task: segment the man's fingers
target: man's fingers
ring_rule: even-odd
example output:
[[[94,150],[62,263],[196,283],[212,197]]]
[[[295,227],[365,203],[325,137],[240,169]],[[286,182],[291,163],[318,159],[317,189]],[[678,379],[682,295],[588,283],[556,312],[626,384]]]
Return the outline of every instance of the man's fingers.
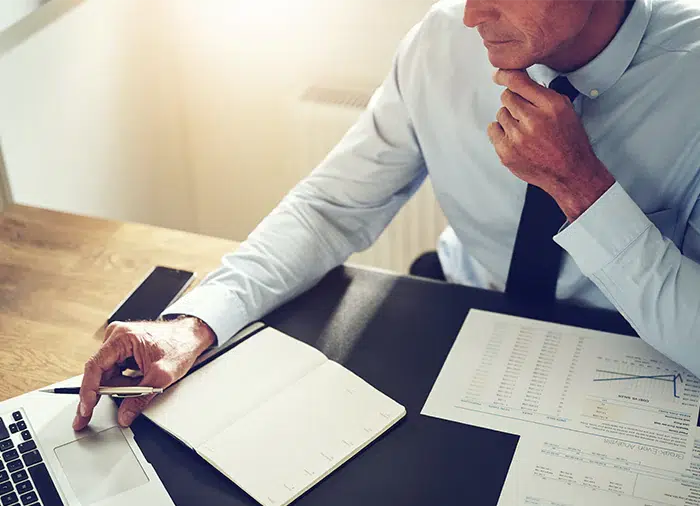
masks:
[[[118,378],[121,374],[119,367],[115,365],[106,371],[103,372],[101,376],[100,385],[107,385],[111,383],[109,382],[115,378]]]
[[[533,105],[509,89],[505,89],[501,96],[501,101],[504,107],[506,107],[513,117],[519,121],[525,120],[534,113],[534,109]]]
[[[118,423],[123,427],[129,427],[136,417],[142,412],[155,396],[157,394],[152,394],[150,395],[124,399],[121,404],[118,411]]]
[[[507,108],[503,107],[498,111],[496,119],[501,126],[505,133],[513,138],[513,134],[518,130],[519,126],[518,122],[511,114]]]
[[[104,381],[101,385],[103,386],[116,387],[128,387],[139,386],[141,378],[134,378],[121,375],[111,377],[108,381]]]
[[[117,338],[113,335],[86,364],[80,390],[80,397],[77,415],[73,425],[74,429],[79,430],[83,429],[90,420],[94,408],[97,403],[99,397],[98,393],[103,374],[108,373],[112,370],[119,361],[124,360],[123,354],[128,353],[128,347],[117,342]]]
[[[138,415],[142,412],[155,396],[156,394],[143,396],[124,399],[119,407],[118,416],[119,424],[124,427],[129,426]],[[147,386],[161,388],[166,388],[173,383],[173,377],[168,371],[164,369],[163,363],[156,363],[151,365],[146,375],[139,381],[139,386]]]
[[[547,97],[549,90],[532,80],[526,72],[521,70],[507,70],[499,69],[494,73],[493,77],[494,83],[504,86],[527,101],[536,106],[545,105],[548,101]]]
[[[510,160],[513,152],[512,143],[509,139],[507,134],[502,125],[498,122],[493,122],[488,127],[487,132],[497,154],[501,160],[501,161],[506,167],[510,167]]]
[[[498,122],[494,122],[489,125],[487,129],[487,133],[489,137],[492,144],[497,145],[505,138],[505,132],[502,126]]]
[[[83,430],[90,421],[90,417],[92,416],[92,412],[90,412],[90,416],[83,416],[81,410],[84,406],[82,402],[79,402],[73,421],[73,430]],[[119,382],[120,372],[118,367],[115,366],[103,372],[101,376],[99,385],[110,385]],[[95,402],[91,409],[94,411],[95,407],[100,400],[100,396],[95,393]],[[86,394],[86,396],[92,398],[93,393],[92,391]]]
[[[99,401],[101,396],[97,396],[90,413],[90,416],[82,416],[81,411],[81,406],[82,402],[79,403],[76,414],[72,426],[75,431],[80,431],[84,429],[89,423],[92,412]]]
[[[110,337],[124,325],[122,322],[111,322],[105,329],[105,330],[103,338],[103,343],[107,341]]]

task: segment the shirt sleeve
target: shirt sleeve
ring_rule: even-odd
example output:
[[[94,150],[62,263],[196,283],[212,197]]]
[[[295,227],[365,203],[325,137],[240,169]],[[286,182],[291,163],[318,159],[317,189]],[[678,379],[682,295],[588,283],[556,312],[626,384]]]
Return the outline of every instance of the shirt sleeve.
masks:
[[[199,285],[166,310],[162,316],[178,314],[199,317],[214,331],[220,345],[243,327],[314,285],[330,270],[344,262],[351,254],[368,248],[378,237],[406,201],[414,194],[426,177],[425,167],[404,99],[401,83],[405,82],[417,49],[419,24],[402,41],[393,62],[392,69],[357,122],[324,161],[289,193],[270,215],[264,219],[237,251],[225,255],[219,268],[206,276]]]
[[[597,285],[646,342],[696,375],[700,375],[700,274],[700,203],[691,216],[681,250],[669,239],[663,236],[659,229],[642,211],[617,182],[592,206],[581,216],[555,237],[556,241],[572,256],[583,273]]]

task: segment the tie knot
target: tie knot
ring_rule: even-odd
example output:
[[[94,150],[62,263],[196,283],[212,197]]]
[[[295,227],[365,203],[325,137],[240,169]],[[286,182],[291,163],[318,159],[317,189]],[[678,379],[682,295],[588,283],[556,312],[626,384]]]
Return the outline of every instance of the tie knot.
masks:
[[[568,97],[572,103],[573,103],[576,98],[579,94],[579,92],[570,82],[567,77],[561,75],[557,77],[550,83],[549,88],[559,93]]]

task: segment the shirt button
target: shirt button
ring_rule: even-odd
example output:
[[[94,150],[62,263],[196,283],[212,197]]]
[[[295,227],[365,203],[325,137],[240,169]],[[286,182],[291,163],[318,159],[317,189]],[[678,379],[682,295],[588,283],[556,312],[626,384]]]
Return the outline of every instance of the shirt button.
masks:
[[[600,93],[598,89],[592,89],[590,93],[591,97],[596,98],[600,95]]]

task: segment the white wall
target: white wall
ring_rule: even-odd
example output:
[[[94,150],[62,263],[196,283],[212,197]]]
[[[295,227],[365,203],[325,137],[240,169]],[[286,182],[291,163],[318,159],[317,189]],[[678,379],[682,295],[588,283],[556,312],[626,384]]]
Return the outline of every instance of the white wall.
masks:
[[[396,47],[402,36],[424,15],[432,0],[197,0],[171,0],[167,6],[177,28],[174,45],[180,52],[179,80],[182,84],[187,149],[193,177],[197,228],[204,233],[242,240],[298,180],[301,170],[309,171],[314,167],[298,168],[297,98],[307,86],[319,80],[361,87],[378,85],[388,70]]]
[[[46,8],[62,4],[73,7],[59,19],[0,56],[0,134],[9,181],[16,202],[90,215],[189,229],[193,225],[191,196],[187,190],[186,166],[179,119],[177,87],[171,87],[173,79],[165,43],[167,25],[160,20],[164,7],[161,0],[53,0]]]
[[[0,30],[4,30],[26,16],[42,4],[42,0],[3,0],[0,3]]]
[[[297,99],[306,86],[319,81],[374,88],[384,78],[399,40],[432,4],[430,0],[81,0],[51,0],[50,4],[75,4],[74,9],[0,58],[0,135],[15,201],[83,214],[150,223],[242,240],[310,167],[299,167]]]
[[[9,185],[5,168],[4,164],[4,160],[2,151],[2,147],[0,144],[0,213],[4,211],[8,206],[12,204],[12,197],[10,191]]]

